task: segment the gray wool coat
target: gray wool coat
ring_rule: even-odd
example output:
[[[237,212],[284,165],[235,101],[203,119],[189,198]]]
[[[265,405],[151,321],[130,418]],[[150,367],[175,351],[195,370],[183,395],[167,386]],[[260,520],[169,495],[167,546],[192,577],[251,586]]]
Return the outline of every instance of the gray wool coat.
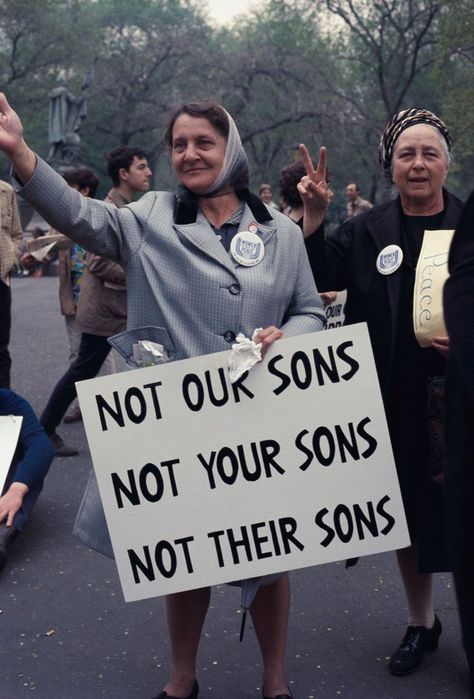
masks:
[[[176,360],[230,349],[239,331],[250,337],[256,328],[274,325],[282,329],[288,337],[320,330],[325,326],[325,314],[313,278],[300,229],[287,217],[273,209],[269,210],[248,192],[243,194],[246,203],[239,230],[246,230],[254,223],[265,248],[264,259],[254,267],[241,266],[228,253],[203,215],[191,207],[177,204],[175,194],[167,192],[149,192],[138,201],[118,209],[113,205],[81,196],[40,158],[33,177],[22,188],[16,182],[16,188],[56,230],[67,231],[68,236],[90,251],[118,262],[125,269],[128,295],[128,329],[151,325],[165,328],[171,340]],[[107,533],[96,485],[92,480],[78,516],[88,531],[80,538],[94,548],[110,553]]]

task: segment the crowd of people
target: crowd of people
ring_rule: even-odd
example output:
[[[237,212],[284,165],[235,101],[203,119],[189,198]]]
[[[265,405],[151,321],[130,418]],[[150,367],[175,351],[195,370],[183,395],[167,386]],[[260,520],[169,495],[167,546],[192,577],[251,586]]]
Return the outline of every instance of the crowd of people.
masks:
[[[388,663],[392,675],[408,675],[421,665],[425,651],[436,651],[443,626],[434,609],[432,582],[434,572],[454,570],[465,647],[470,669],[474,673],[473,607],[471,597],[474,565],[472,553],[472,463],[469,430],[474,394],[471,359],[474,275],[471,233],[473,198],[464,210],[461,201],[444,187],[451,160],[451,136],[443,120],[427,110],[410,108],[393,115],[380,137],[379,160],[384,177],[397,193],[394,199],[374,206],[362,198],[357,183],[347,184],[347,211],[343,223],[327,236],[323,224],[332,196],[323,146],[316,166],[305,145],[300,146],[300,159],[282,169],[280,185],[282,212],[273,201],[272,186],[262,183],[258,197],[250,192],[247,159],[235,122],[222,106],[210,101],[185,103],[172,114],[165,136],[178,184],[176,192],[149,192],[134,202],[135,193],[147,192],[151,174],[144,151],[119,149],[110,155],[109,172],[114,186],[104,203],[93,198],[94,185],[59,175],[26,145],[20,120],[4,96],[0,95],[0,148],[13,164],[13,186],[51,225],[71,241],[66,262],[72,294],[69,308],[80,337],[76,358],[54,389],[36,428],[43,436],[44,461],[33,482],[40,487],[54,451],[57,455],[73,455],[55,431],[75,396],[74,382],[97,374],[110,350],[106,337],[126,327],[158,326],[167,329],[177,360],[230,349],[240,331],[250,338],[257,327],[263,355],[279,339],[324,329],[324,304],[333,301],[335,292],[347,289],[346,324],[367,322],[412,544],[396,553],[409,611],[406,633]],[[428,348],[419,347],[411,318],[417,265],[425,231],[456,229],[450,261],[451,277],[446,288],[446,318],[450,337],[436,334]],[[166,601],[172,657],[171,675],[157,699],[195,699],[199,693],[195,661],[210,598],[209,587],[169,595]],[[250,609],[262,656],[264,699],[290,699],[284,664],[290,593],[289,575],[284,573],[262,583]],[[431,451],[432,426],[426,416],[433,386],[443,386],[447,374],[447,449],[441,474]],[[15,460],[0,506],[5,545],[17,529],[15,518],[27,502],[17,491],[37,492]],[[109,542],[100,499],[95,496],[81,511],[80,527],[87,541]],[[3,380],[8,399],[22,401],[9,392],[8,368]],[[103,293],[108,295],[106,314],[99,306]],[[9,284],[3,281],[5,299],[10,303]],[[12,235],[12,251],[22,234]],[[117,314],[109,313],[115,302]]]

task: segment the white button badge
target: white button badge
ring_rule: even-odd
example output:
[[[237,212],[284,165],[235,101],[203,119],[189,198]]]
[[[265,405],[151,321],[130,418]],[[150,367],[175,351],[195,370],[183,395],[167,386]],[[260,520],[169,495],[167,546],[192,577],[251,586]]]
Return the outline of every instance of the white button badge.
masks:
[[[230,251],[232,256],[240,265],[250,267],[259,264],[262,260],[265,254],[265,250],[263,242],[255,232],[250,231],[241,231],[234,236],[231,242]]]
[[[403,258],[403,250],[397,245],[391,245],[387,246],[381,251],[377,257],[376,265],[378,272],[384,275],[389,275],[395,272],[401,265]]]

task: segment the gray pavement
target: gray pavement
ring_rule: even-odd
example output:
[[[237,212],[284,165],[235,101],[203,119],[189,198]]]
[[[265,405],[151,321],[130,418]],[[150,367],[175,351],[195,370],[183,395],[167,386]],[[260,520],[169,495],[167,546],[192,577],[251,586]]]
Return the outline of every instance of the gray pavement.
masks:
[[[81,450],[78,457],[55,459],[27,531],[13,544],[8,562],[0,578],[0,699],[15,699],[33,695],[42,699],[149,698],[156,694],[165,681],[169,658],[163,598],[125,604],[114,562],[80,545],[71,535],[72,526],[91,465],[82,423],[60,428],[61,435]],[[287,659],[288,672],[295,699],[342,697],[349,699],[468,698],[467,680],[451,576],[436,575],[435,605],[444,627],[439,651],[426,657],[423,667],[410,677],[394,678],[387,672],[387,656],[395,649],[405,630],[406,609],[393,553],[363,558],[356,567],[346,571],[342,562],[292,572],[292,602]],[[11,347],[13,359],[13,388],[30,400],[37,412],[41,411],[53,385],[67,366],[66,335],[57,300],[57,278],[13,279],[14,321]],[[225,586],[215,587],[200,649],[198,672],[202,699],[255,699],[261,695],[259,652],[250,623],[243,643],[239,643],[239,590]]]

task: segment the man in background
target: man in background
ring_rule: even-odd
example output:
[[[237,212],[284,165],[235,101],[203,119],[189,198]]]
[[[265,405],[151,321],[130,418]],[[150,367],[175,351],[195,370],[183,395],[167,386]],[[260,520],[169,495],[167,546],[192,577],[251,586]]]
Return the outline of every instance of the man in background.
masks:
[[[79,298],[75,320],[81,334],[78,355],[56,385],[43,411],[40,420],[53,446],[56,456],[73,456],[77,454],[77,449],[65,443],[56,430],[76,395],[75,382],[95,378],[112,350],[106,339],[126,329],[126,297],[125,274],[118,264],[102,256],[86,253],[86,268],[81,281]],[[137,193],[149,190],[151,173],[145,151],[136,147],[120,146],[107,155],[108,171],[114,185],[104,200],[120,208],[131,202]]]
[[[346,187],[346,198],[347,200],[345,221],[360,213],[367,211],[373,207],[373,204],[367,200],[363,199],[360,194],[360,187],[355,183],[349,183]]]

